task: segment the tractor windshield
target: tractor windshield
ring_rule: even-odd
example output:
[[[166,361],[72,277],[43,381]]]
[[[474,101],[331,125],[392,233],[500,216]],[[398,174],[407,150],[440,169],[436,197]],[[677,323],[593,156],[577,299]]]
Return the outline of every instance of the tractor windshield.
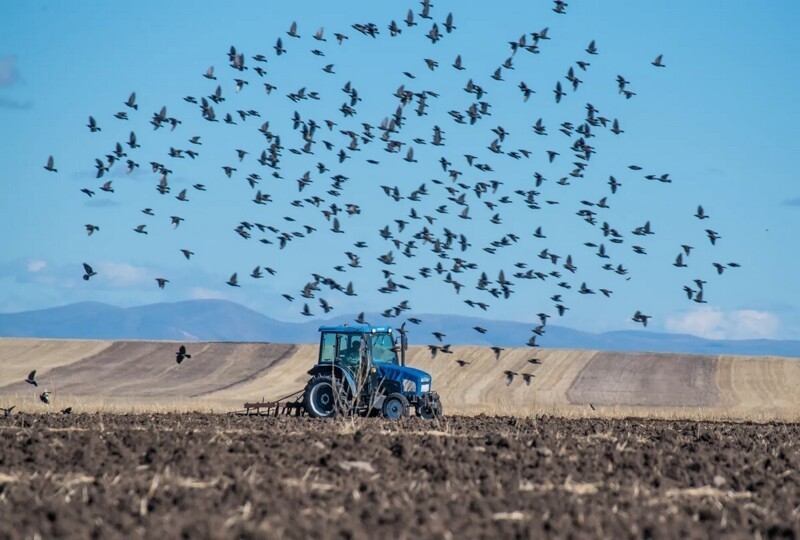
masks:
[[[397,365],[399,364],[397,354],[394,348],[394,343],[390,334],[374,334],[371,336],[372,340],[372,347],[371,352],[372,362],[376,364],[392,364]]]

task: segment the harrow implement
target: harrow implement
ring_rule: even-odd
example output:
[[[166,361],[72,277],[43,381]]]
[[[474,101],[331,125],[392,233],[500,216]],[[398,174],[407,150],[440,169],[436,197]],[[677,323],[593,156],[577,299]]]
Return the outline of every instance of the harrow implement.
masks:
[[[262,416],[304,416],[306,413],[303,403],[302,389],[298,391],[274,401],[266,401],[262,398],[261,402],[245,402],[244,409],[239,414],[247,416],[255,415]]]

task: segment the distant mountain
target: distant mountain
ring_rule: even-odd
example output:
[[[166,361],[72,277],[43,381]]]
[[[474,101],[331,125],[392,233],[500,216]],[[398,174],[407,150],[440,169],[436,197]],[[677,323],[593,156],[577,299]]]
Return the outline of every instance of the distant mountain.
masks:
[[[322,324],[354,324],[355,315],[343,315],[324,320],[316,320],[300,323],[289,323],[276,320],[235,303],[222,300],[192,300],[175,303],[163,303],[127,308],[122,308],[100,303],[86,302],[35,311],[0,314],[0,337],[19,337],[81,339],[120,339],[206,341],[313,343],[317,341],[317,329]],[[596,334],[548,324],[544,337],[537,337],[537,344],[549,348],[558,348],[710,354],[765,355],[800,357],[800,340],[709,340],[693,336],[642,331],[618,331]],[[415,316],[423,321],[417,325],[406,323],[410,344],[436,344],[432,331],[444,332],[443,342],[455,345],[494,345],[506,347],[523,347],[532,335],[533,324],[450,315],[419,314]],[[367,313],[364,318],[371,323],[399,326],[406,318],[384,319],[377,313]],[[486,334],[478,333],[473,327],[486,328]]]

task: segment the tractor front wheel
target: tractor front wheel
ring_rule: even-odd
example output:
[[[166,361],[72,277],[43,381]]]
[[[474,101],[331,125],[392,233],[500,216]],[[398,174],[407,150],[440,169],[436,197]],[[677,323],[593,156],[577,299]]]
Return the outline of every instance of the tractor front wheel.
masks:
[[[304,392],[304,406],[307,412],[311,417],[322,418],[328,418],[336,416],[339,411],[343,408],[341,387],[340,383],[329,376],[318,375],[312,378],[308,383]]]
[[[385,398],[382,409],[383,417],[394,420],[408,417],[409,413],[409,403],[406,397],[399,393],[392,393]]]
[[[417,404],[416,409],[417,416],[426,420],[433,420],[442,416],[442,405],[437,396],[434,398],[429,397],[422,402]]]

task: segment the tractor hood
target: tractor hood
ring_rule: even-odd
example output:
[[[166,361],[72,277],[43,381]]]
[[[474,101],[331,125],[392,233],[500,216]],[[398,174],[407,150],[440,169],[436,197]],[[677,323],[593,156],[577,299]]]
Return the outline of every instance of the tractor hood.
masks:
[[[396,381],[400,384],[404,394],[422,394],[430,392],[432,379],[429,374],[421,370],[407,366],[389,365],[381,365],[377,367],[379,376],[388,380]]]

